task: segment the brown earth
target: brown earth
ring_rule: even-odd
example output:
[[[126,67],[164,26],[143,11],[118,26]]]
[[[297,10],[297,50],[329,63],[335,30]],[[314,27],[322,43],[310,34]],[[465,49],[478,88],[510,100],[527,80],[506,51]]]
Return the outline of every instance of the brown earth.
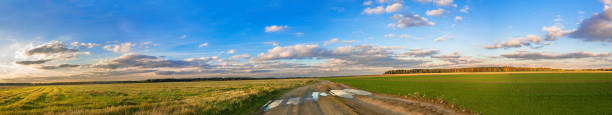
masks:
[[[266,115],[355,115],[359,114],[370,115],[442,115],[469,114],[471,113],[463,112],[449,108],[445,105],[425,102],[396,97],[373,93],[372,95],[354,95],[354,98],[347,98],[334,96],[329,93],[330,90],[340,90],[349,88],[354,89],[349,86],[338,84],[328,81],[321,81],[317,83],[297,88],[285,94],[280,98],[274,100],[283,100],[281,104],[263,112]],[[313,99],[313,92],[323,92],[329,95],[323,96],[319,95],[317,99]],[[287,104],[291,98],[299,98],[299,102],[296,104]],[[268,104],[262,108],[266,109]]]

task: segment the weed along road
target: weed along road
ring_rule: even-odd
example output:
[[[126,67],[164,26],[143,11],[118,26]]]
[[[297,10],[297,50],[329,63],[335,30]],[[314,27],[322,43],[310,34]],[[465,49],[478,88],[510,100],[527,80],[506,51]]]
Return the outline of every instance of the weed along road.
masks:
[[[469,114],[466,113],[447,108],[441,105],[404,99],[395,97],[386,96],[352,88],[348,86],[327,81],[320,81],[320,82],[294,89],[285,94],[280,98],[271,100],[262,107],[265,115],[339,115],[355,115],[359,114],[374,115],[408,115],[413,114],[438,115]]]

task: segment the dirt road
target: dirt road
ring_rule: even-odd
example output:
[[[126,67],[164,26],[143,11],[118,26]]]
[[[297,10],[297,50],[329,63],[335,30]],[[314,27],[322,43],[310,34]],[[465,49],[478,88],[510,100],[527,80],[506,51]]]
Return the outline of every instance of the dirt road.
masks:
[[[279,99],[272,100],[262,107],[265,115],[354,115],[358,114],[373,115],[442,115],[469,114],[467,113],[459,112],[452,109],[445,108],[444,106],[428,103],[381,95],[355,89],[348,86],[327,81],[321,81],[321,82],[297,88],[285,94]]]

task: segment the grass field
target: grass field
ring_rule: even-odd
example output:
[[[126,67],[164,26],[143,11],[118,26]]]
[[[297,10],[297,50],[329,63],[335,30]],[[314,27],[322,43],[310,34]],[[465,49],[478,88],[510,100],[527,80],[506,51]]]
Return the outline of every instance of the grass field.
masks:
[[[476,113],[487,114],[551,114],[555,115],[560,114],[612,114],[612,73],[531,73],[529,74],[508,74],[486,75],[432,75],[410,76],[384,77],[350,77],[324,78],[331,81],[348,85],[358,88],[375,92],[435,100],[444,100],[450,103],[472,111]]]
[[[230,81],[177,82],[153,83],[102,84],[78,85],[27,86],[0,86],[0,114],[253,114],[261,106],[271,99],[281,94],[285,91],[308,83],[312,81],[307,79],[285,79],[281,80],[254,80]]]

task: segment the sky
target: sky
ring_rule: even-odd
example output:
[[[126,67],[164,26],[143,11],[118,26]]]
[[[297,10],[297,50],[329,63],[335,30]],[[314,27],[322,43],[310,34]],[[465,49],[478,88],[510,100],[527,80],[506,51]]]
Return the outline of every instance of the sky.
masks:
[[[137,80],[167,78],[224,77],[309,77],[381,74],[385,71],[393,69],[483,67],[495,66],[540,67],[575,69],[612,67],[612,17],[611,0],[406,0],[259,0],[225,1],[156,0],[102,1],[76,0],[54,1],[5,0],[0,3],[0,82],[54,82]]]

